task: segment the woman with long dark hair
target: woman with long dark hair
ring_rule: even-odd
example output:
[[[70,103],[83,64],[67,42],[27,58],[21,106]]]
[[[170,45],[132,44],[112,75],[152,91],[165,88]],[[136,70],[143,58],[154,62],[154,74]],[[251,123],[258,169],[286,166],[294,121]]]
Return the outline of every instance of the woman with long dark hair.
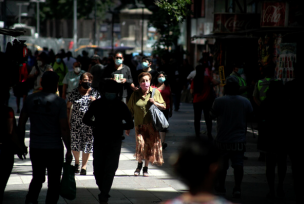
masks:
[[[172,98],[171,89],[168,82],[166,73],[162,71],[159,71],[155,76],[153,80],[153,85],[150,87],[155,88],[157,88],[160,92],[163,98],[166,103],[166,109],[162,111],[167,120],[169,120],[169,117],[172,117],[172,112],[173,102]],[[162,143],[162,147],[164,150],[167,146],[167,143],[165,143],[166,130],[160,132],[161,139]]]
[[[195,134],[198,138],[200,135],[200,123],[202,111],[204,111],[204,116],[207,128],[207,135],[210,140],[212,140],[212,120],[210,116],[209,112],[211,109],[213,102],[215,98],[213,87],[219,84],[219,82],[213,79],[211,75],[211,72],[208,67],[208,63],[203,62],[201,65],[197,65],[196,68],[196,75],[193,80],[191,84],[190,93],[193,94],[194,119]]]

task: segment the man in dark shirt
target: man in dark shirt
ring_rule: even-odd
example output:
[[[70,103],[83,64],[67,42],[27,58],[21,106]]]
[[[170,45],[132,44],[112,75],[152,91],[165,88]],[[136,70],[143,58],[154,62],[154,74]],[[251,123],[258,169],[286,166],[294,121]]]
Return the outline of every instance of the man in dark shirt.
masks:
[[[102,77],[104,71],[104,67],[100,62],[100,57],[98,55],[94,55],[91,59],[92,61],[90,69],[89,67],[89,71],[93,76],[92,87],[97,90],[99,89],[99,84]]]
[[[83,118],[83,123],[89,126],[93,126],[94,143],[93,144],[93,163],[95,179],[100,191],[99,198],[100,203],[107,203],[109,197],[109,192],[111,188],[115,174],[118,167],[120,151],[121,151],[121,136],[124,130],[133,129],[134,125],[132,117],[127,106],[118,98],[117,87],[119,84],[112,80],[106,80],[103,85],[104,89],[103,97],[93,102],[92,103]],[[122,123],[124,121],[127,123]]]
[[[62,142],[63,141],[67,150],[66,157],[66,162],[70,164],[72,160],[71,149],[71,144],[70,133],[68,124],[66,104],[64,100],[56,95],[57,88],[59,77],[55,72],[47,71],[42,76],[41,85],[43,89],[41,92],[35,93],[27,97],[20,115],[19,124],[19,132],[23,140],[25,136],[25,129],[26,123],[29,117],[31,122],[30,131],[30,156],[33,172],[33,177],[31,181],[25,203],[38,203],[38,199],[42,186],[45,181],[45,171],[47,168],[48,176],[48,189],[46,199],[46,203],[57,203],[58,199],[59,199],[61,175],[63,163],[63,157],[64,151]]]
[[[103,79],[105,80],[110,79],[114,80],[115,74],[122,74],[123,76],[117,83],[120,85],[118,86],[114,86],[118,88],[117,89],[118,97],[125,103],[126,103],[127,93],[127,89],[129,86],[132,90],[136,90],[136,88],[134,84],[133,85],[133,81],[130,69],[129,67],[123,64],[123,59],[124,61],[123,55],[121,52],[117,52],[114,58],[115,62],[114,64],[110,64],[105,68],[104,73]]]

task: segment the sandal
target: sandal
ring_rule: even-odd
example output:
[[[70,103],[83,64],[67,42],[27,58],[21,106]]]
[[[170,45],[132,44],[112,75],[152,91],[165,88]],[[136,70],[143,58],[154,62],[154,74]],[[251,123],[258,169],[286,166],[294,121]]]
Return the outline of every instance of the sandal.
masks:
[[[75,173],[79,173],[79,164],[75,164]]]
[[[141,163],[138,162],[138,165],[134,173],[135,176],[138,176],[139,175],[142,168],[143,162]]]
[[[148,177],[149,176],[148,171],[148,167],[144,167],[143,170],[143,175],[144,177]]]

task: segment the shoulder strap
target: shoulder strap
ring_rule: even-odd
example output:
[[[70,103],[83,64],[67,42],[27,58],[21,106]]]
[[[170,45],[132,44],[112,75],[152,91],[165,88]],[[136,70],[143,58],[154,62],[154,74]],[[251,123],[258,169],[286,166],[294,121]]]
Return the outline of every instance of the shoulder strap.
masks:
[[[150,97],[151,98],[153,98],[155,93],[156,88],[153,88],[152,93]]]

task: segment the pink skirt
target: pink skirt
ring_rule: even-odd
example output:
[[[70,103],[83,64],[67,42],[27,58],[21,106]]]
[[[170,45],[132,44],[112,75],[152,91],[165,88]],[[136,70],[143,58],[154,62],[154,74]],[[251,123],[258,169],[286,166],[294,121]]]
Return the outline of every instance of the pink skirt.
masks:
[[[164,162],[162,152],[162,145],[160,137],[159,132],[154,129],[152,124],[146,124],[144,125],[140,125],[135,127],[136,145],[136,151],[134,157],[135,155],[136,160],[141,159],[143,159],[159,166],[163,164]]]

